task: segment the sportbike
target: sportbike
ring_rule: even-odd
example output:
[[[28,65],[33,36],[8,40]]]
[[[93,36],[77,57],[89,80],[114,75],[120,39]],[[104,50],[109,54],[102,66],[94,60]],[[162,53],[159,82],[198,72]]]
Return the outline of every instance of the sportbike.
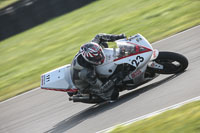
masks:
[[[111,99],[117,99],[119,95],[119,92],[126,90],[131,90],[155,78],[160,74],[175,74],[183,72],[188,66],[188,61],[186,57],[180,54],[172,52],[168,52],[158,51],[157,49],[153,49],[152,45],[140,34],[135,35],[125,39],[121,39],[116,41],[117,47],[111,48],[104,48],[103,50],[106,56],[105,60],[103,64],[95,67],[96,73],[98,74],[98,78],[105,82],[108,79],[112,76],[119,72],[126,73],[126,76],[119,82],[115,85],[113,93],[111,96]],[[53,70],[42,75],[41,78],[41,88],[43,89],[67,92],[69,96],[69,100],[74,102],[93,103],[99,103],[105,101],[97,95],[93,94],[89,92],[83,95],[76,86],[72,83],[71,69],[71,65],[69,64]]]

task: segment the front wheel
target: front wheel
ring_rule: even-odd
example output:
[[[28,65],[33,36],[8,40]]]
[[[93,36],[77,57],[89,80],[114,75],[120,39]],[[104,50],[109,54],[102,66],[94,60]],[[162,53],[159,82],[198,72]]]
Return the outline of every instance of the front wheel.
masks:
[[[186,57],[180,54],[172,52],[159,52],[159,55],[154,61],[159,64],[163,66],[163,69],[159,69],[151,68],[155,73],[164,74],[174,74],[182,72],[188,67],[188,61]]]

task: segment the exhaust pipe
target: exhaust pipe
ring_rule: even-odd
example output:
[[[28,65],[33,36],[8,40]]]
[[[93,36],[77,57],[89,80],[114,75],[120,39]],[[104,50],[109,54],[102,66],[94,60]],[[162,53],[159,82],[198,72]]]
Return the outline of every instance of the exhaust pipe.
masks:
[[[103,100],[98,97],[89,95],[84,95],[86,96],[75,96],[69,97],[69,101],[77,102],[90,103],[99,103],[103,101]]]
[[[84,100],[89,100],[91,98],[88,96],[73,96],[68,99],[71,101],[73,100],[73,102],[78,102]]]

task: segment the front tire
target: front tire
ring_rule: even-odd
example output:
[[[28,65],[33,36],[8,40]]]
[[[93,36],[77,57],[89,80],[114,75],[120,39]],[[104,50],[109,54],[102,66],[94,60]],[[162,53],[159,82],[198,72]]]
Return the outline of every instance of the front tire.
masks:
[[[172,52],[159,52],[159,55],[154,61],[159,64],[163,65],[163,69],[159,69],[151,68],[155,73],[164,74],[175,74],[183,72],[188,66],[188,61],[186,57],[180,54]]]

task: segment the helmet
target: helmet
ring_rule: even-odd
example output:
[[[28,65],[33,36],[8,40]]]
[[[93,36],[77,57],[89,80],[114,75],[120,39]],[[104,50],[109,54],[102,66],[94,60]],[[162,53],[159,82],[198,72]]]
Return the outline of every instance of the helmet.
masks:
[[[80,51],[84,59],[90,63],[91,63],[95,65],[99,65],[103,63],[105,58],[105,56],[101,46],[96,43],[92,42],[88,43],[87,43],[81,46]]]

